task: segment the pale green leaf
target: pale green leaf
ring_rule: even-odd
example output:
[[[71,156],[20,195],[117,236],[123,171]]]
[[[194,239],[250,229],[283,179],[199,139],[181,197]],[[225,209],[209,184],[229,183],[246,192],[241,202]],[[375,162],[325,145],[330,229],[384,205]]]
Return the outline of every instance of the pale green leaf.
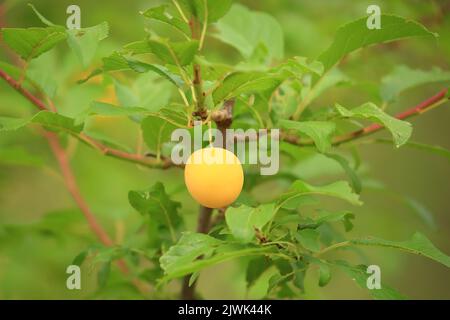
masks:
[[[384,14],[380,16],[382,27],[381,29],[370,29],[366,27],[367,20],[367,16],[344,25],[338,29],[333,42],[328,49],[323,52],[318,58],[324,65],[326,71],[332,67],[346,55],[356,50],[373,44],[389,42],[400,39],[412,37],[438,36],[428,30],[422,25],[416,22],[397,16]]]
[[[338,181],[327,185],[321,186],[314,186],[310,185],[303,181],[297,179],[291,186],[287,192],[281,195],[279,199],[279,203],[281,204],[287,201],[300,197],[314,195],[323,195],[338,198],[348,202],[354,205],[360,205],[363,203],[359,200],[359,196],[353,192],[348,183],[344,181]]]
[[[0,131],[11,131],[19,129],[29,124],[38,124],[43,126],[49,129],[59,131],[76,134],[81,132],[83,125],[76,125],[74,119],[66,117],[62,115],[55,113],[47,111],[41,111],[30,117],[26,118],[20,118],[0,117]]]
[[[157,223],[158,224],[164,226],[169,230],[172,241],[175,242],[177,237],[177,231],[182,223],[182,219],[178,211],[181,205],[180,203],[172,200],[166,192],[163,183],[157,182],[152,187],[147,190],[141,191],[130,191],[128,194],[128,200],[132,207],[145,216],[147,215],[151,218],[150,223],[153,224]]]
[[[303,229],[299,231],[296,235],[296,238],[299,242],[304,248],[313,252],[317,252],[320,251],[320,243],[319,239],[320,235],[319,232],[314,229],[313,229],[307,228],[309,229]]]
[[[336,127],[335,123],[331,122],[323,121],[295,121],[282,119],[279,122],[281,128],[289,130],[293,130],[306,135],[311,138],[314,142],[318,150],[323,153],[328,151],[331,146],[331,140],[332,136],[335,131]]]
[[[246,243],[255,239],[255,230],[260,230],[272,219],[275,213],[274,204],[265,204],[258,207],[254,208],[243,205],[236,207],[231,207],[227,209],[225,216],[227,225],[236,240]]]
[[[225,15],[229,10],[233,1],[231,0],[178,0],[181,7],[185,14],[196,17],[202,24],[205,20],[205,14],[207,11],[207,20],[209,24],[215,22]],[[206,2],[206,8],[204,7]]]
[[[337,104],[335,106],[340,115],[347,118],[353,118],[366,119],[379,124],[387,128],[391,133],[396,147],[399,147],[406,143],[410,137],[412,133],[412,127],[410,123],[395,118],[387,114],[379,108],[374,104],[369,102],[351,110],[349,110]]]
[[[199,42],[195,40],[176,42],[172,42],[166,39],[160,38],[154,38],[147,40],[134,42],[124,46],[124,49],[133,54],[140,54],[151,53],[157,56],[160,60],[166,64],[185,66],[192,62],[198,49]]]
[[[410,253],[427,257],[446,266],[450,268],[450,257],[435,247],[429,239],[421,233],[418,232],[413,235],[411,239],[406,241],[393,241],[376,238],[372,237],[363,239],[357,239],[351,240],[351,243],[357,245],[373,246],[388,247],[403,250]]]
[[[414,88],[421,85],[439,82],[450,81],[450,72],[435,68],[427,71],[418,69],[411,69],[405,65],[395,66],[393,71],[382,79],[380,90],[380,93],[382,100],[388,103],[394,101],[403,91]]]
[[[68,40],[69,45],[85,68],[86,67],[89,66],[93,59],[95,55],[99,42],[107,37],[109,30],[108,22],[104,22],[95,26],[86,28],[78,29],[67,30]]]
[[[170,248],[160,259],[160,264],[166,275],[162,280],[165,281],[197,272],[207,267],[226,261],[242,257],[256,256],[269,254],[273,252],[273,248],[268,246],[264,247],[234,244],[229,244],[207,235],[203,234],[186,232],[182,236],[178,243]]]
[[[333,159],[337,162],[339,163],[350,179],[351,185],[355,192],[359,194],[360,193],[362,189],[362,185],[360,180],[354,169],[350,166],[347,160],[347,159],[340,155],[336,154],[332,154],[328,153],[326,156]]]
[[[214,36],[223,42],[232,46],[238,50],[242,55],[246,59],[250,58],[261,43],[268,49],[269,58],[280,59],[284,56],[284,44],[283,33],[281,27],[276,19],[266,13],[258,12],[253,12],[239,4],[234,4],[229,11],[216,25],[218,32]]]
[[[168,5],[161,5],[156,7],[148,9],[140,13],[147,18],[154,19],[172,26],[187,36],[190,36],[190,29],[187,23],[180,19],[171,15],[167,11]]]
[[[67,36],[64,28],[56,26],[41,28],[5,28],[1,29],[2,39],[5,43],[26,61],[28,61],[41,55],[41,54],[50,50],[58,43],[66,39]]]

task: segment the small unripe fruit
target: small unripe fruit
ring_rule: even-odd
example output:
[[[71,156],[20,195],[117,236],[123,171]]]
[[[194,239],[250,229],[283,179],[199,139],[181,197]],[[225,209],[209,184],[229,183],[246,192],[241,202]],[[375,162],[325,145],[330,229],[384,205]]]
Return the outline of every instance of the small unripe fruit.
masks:
[[[238,158],[231,152],[222,148],[205,148],[195,151],[189,158],[185,167],[185,182],[188,190],[192,197],[203,206],[210,208],[222,208],[228,206],[236,200],[242,190],[244,179],[242,166]]]

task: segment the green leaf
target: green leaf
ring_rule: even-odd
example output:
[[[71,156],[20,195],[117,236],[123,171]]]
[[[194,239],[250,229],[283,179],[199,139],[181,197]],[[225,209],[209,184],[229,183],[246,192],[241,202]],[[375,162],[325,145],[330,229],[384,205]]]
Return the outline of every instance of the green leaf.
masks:
[[[172,42],[166,39],[160,38],[151,39],[132,43],[124,46],[124,49],[134,54],[138,54],[151,53],[157,56],[162,61],[167,64],[184,66],[190,64],[193,60],[198,50],[199,42],[195,40],[176,42]]]
[[[383,78],[380,89],[380,93],[382,100],[388,103],[394,101],[403,91],[414,88],[418,86],[426,84],[446,81],[450,81],[450,72],[442,70],[438,68],[434,68],[428,71],[417,69],[412,69],[403,65],[395,67],[391,73]]]
[[[103,63],[103,71],[107,72],[112,71],[118,71],[131,69],[128,62],[123,55],[122,56],[119,52],[115,52],[109,56],[102,59]]]
[[[205,12],[207,12],[207,20],[209,24],[215,22],[225,15],[229,10],[233,1],[231,0],[178,0],[183,10],[184,11],[197,18],[200,22],[204,22]],[[205,1],[207,7],[205,11]]]
[[[352,191],[348,183],[344,181],[338,181],[327,185],[321,186],[314,186],[310,185],[303,181],[299,180],[294,182],[286,193],[282,194],[279,200],[280,205],[286,202],[299,197],[314,195],[324,195],[333,197],[341,199],[350,203],[354,205],[360,205],[363,203],[359,200],[359,196]]]
[[[286,69],[290,71],[294,74],[299,78],[305,74],[314,74],[320,76],[323,74],[324,68],[323,64],[319,61],[314,60],[310,61],[307,57],[298,57],[298,56],[288,60],[287,62],[281,64],[279,68]]]
[[[19,165],[26,166],[39,167],[44,164],[44,160],[37,155],[29,152],[22,148],[18,147],[9,147],[1,146],[0,153],[0,163],[10,165]]]
[[[26,61],[28,61],[41,55],[41,54],[50,50],[58,43],[66,39],[67,35],[63,27],[51,26],[53,27],[41,28],[5,28],[1,29],[2,39],[5,43]]]
[[[156,7],[148,9],[140,13],[147,18],[154,19],[172,26],[187,36],[190,36],[190,29],[187,23],[176,17],[171,16],[167,11],[168,5],[161,5]]]
[[[66,117],[62,115],[55,113],[47,111],[41,111],[30,117],[26,118],[16,118],[0,117],[0,131],[13,131],[21,128],[29,124],[38,124],[52,130],[61,131],[69,133],[77,134],[81,132],[83,125],[76,125],[74,119]]]
[[[330,282],[331,278],[331,271],[328,265],[323,263],[320,263],[319,266],[319,283],[318,283],[320,287],[324,287],[325,286]]]
[[[162,279],[165,281],[197,272],[207,267],[226,261],[242,257],[264,255],[273,253],[273,248],[267,247],[260,247],[245,245],[229,244],[204,234],[186,232],[182,236],[178,243],[170,248],[160,259],[161,268],[165,271],[166,276]]]
[[[176,230],[182,223],[182,219],[179,214],[178,210],[181,204],[170,199],[166,192],[163,184],[157,181],[150,189],[142,191],[130,191],[128,194],[128,199],[131,206],[143,215],[148,215],[151,219],[151,223],[158,223],[167,227],[170,232],[173,241],[176,242]]]
[[[367,17],[364,17],[344,25],[338,29],[333,42],[328,49],[323,52],[318,58],[324,65],[326,71],[332,67],[346,55],[360,48],[379,43],[383,43],[405,38],[414,37],[432,36],[436,37],[437,35],[429,31],[422,25],[416,22],[397,16],[383,14],[381,17],[382,29],[368,29],[366,25]]]
[[[395,118],[387,114],[379,108],[374,104],[369,102],[351,110],[346,109],[338,104],[335,106],[340,115],[347,118],[355,118],[366,119],[379,124],[387,128],[391,133],[396,147],[399,147],[406,143],[410,137],[412,133],[412,127],[410,123]]]
[[[249,59],[257,49],[260,44],[264,45],[268,52],[269,57],[273,59],[282,59],[284,54],[284,42],[282,29],[277,20],[266,13],[258,12],[253,12],[243,6],[238,4],[234,4],[231,9],[216,25],[218,33],[213,35],[219,40],[232,46],[240,52],[244,58]]]
[[[158,113],[149,115],[149,116],[142,120],[141,124],[144,140],[149,149],[160,154],[163,143],[170,141],[170,138],[173,131],[178,128],[186,128],[185,124],[187,123],[187,116],[183,109],[175,108],[175,105],[170,107],[161,109]]]
[[[75,53],[84,67],[89,66],[93,59],[95,55],[99,42],[107,37],[109,32],[109,27],[107,22],[104,22],[95,26],[86,28],[79,29],[67,30],[68,39],[68,44]]]
[[[367,266],[363,265],[353,266],[349,265],[347,262],[341,261],[337,261],[330,264],[338,267],[342,270],[357,283],[358,286],[364,289],[368,289],[367,286],[367,280],[370,275],[367,272]],[[369,293],[373,298],[381,300],[402,300],[407,298],[401,294],[394,289],[382,283],[381,289],[376,289],[368,290]]]
[[[89,250],[85,250],[81,252],[73,259],[72,264],[73,265],[75,265],[81,267],[81,266],[87,257],[89,253]]]
[[[225,216],[226,222],[228,227],[236,240],[246,243],[250,242],[255,239],[255,229],[260,230],[272,219],[275,213],[274,204],[265,204],[255,208],[242,205],[238,207],[231,207],[227,209]]]
[[[265,257],[257,257],[251,260],[250,260],[247,266],[246,272],[246,276],[247,288],[251,287],[258,279],[270,266],[269,260]]]
[[[110,275],[111,265],[111,261],[107,261],[109,262],[105,262],[101,267],[98,273],[98,284],[100,288],[101,288],[105,287]]]
[[[346,232],[350,231],[353,227],[351,220],[355,218],[354,214],[350,213],[352,212],[345,211],[330,213],[331,212],[322,211],[314,221],[319,226],[324,223],[339,221],[342,221],[343,224]]]
[[[410,253],[427,257],[446,266],[450,268],[450,257],[442,252],[434,246],[430,240],[425,236],[418,232],[413,235],[411,239],[406,241],[393,241],[376,238],[355,239],[350,241],[353,244],[358,245],[375,246],[388,247],[403,250]]]
[[[323,153],[327,152],[331,146],[331,140],[332,136],[335,131],[336,127],[335,123],[331,122],[323,121],[296,121],[281,119],[279,122],[281,128],[289,130],[294,130],[306,135],[310,137],[314,142],[318,150]]]
[[[337,162],[339,163],[350,179],[351,184],[353,189],[357,194],[361,193],[362,187],[361,181],[355,171],[350,166],[346,158],[337,154],[333,154],[328,153],[326,156],[333,159]]]
[[[157,64],[150,64],[136,60],[126,59],[129,67],[136,72],[143,73],[151,71],[156,73],[160,75],[178,87],[182,87],[183,83],[182,79],[177,75],[172,73],[165,67]]]
[[[314,229],[304,229],[300,231],[296,234],[296,238],[299,242],[304,248],[313,252],[319,252],[320,250],[320,243],[319,239],[320,235],[319,232]]]
[[[205,234],[199,233],[184,232],[177,244],[171,247],[160,259],[161,268],[168,274],[174,273],[178,269],[194,261],[200,257],[205,255],[209,255],[216,247],[223,242]]]
[[[260,72],[236,72],[229,75],[223,80],[222,84],[213,91],[213,100],[215,105],[219,104],[221,101],[226,100],[244,93],[248,93],[259,92],[269,90],[273,90],[280,85],[284,78],[281,74],[272,74]]]
[[[95,115],[110,116],[127,116],[142,115],[146,115],[151,114],[147,109],[139,107],[122,107],[114,105],[107,103],[96,101],[92,101],[89,108],[84,111],[77,117],[77,121],[82,122],[86,117]]]

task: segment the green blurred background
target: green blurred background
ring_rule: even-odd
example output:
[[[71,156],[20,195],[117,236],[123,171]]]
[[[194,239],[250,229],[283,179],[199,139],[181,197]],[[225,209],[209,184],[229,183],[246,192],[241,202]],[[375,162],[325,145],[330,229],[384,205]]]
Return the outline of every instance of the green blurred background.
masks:
[[[0,299],[17,299],[134,298],[133,291],[114,270],[108,289],[96,292],[96,271],[88,267],[83,269],[83,290],[74,292],[65,288],[65,269],[76,255],[94,241],[67,191],[46,142],[34,129],[24,129],[17,132],[0,134],[0,148],[22,147],[34,156],[20,166],[0,157]],[[341,69],[357,84],[334,89],[313,104],[313,108],[339,101],[345,105],[356,105],[371,99],[361,87],[375,84],[396,65],[404,64],[414,68],[431,69],[434,65],[449,71],[450,55],[450,1],[431,1],[273,0],[239,1],[252,9],[270,13],[280,22],[285,34],[285,56],[316,56],[329,45],[337,28],[342,24],[363,16],[369,4],[378,4],[384,13],[392,13],[419,21],[440,35],[439,41],[416,39],[373,47],[351,54]],[[361,156],[364,162],[362,176],[365,182],[362,198],[366,205],[355,210],[357,216],[351,236],[372,235],[394,240],[408,239],[414,231],[422,231],[445,253],[450,254],[450,221],[448,200],[450,169],[447,159],[406,148],[396,150],[389,144],[361,145]],[[67,144],[75,174],[83,195],[95,213],[118,242],[139,227],[139,215],[127,202],[127,191],[145,188],[161,180],[174,198],[182,203],[182,212],[191,231],[195,229],[197,206],[184,191],[182,170],[162,171],[150,170],[103,156],[85,146],[70,140]],[[9,27],[41,26],[41,22],[26,4],[31,1],[50,21],[65,25],[67,5],[74,4],[80,5],[82,26],[91,26],[106,20],[110,26],[110,36],[100,44],[96,65],[100,65],[100,58],[125,44],[145,37],[144,28],[162,28],[146,21],[138,12],[161,2],[152,0],[104,1],[29,0],[25,1],[3,1],[1,23]],[[384,249],[364,249],[363,263],[381,265],[383,281],[414,299],[450,299],[450,272],[443,266],[426,259]],[[55,102],[63,114],[74,115],[87,107],[90,101],[100,99],[107,101],[116,99],[110,82],[88,83],[82,86],[73,84],[93,69],[84,70],[64,44],[60,49],[39,58],[44,70],[58,80],[59,87]],[[245,276],[236,265],[240,262],[230,262],[206,270],[200,278],[199,291],[207,298],[245,298]],[[413,141],[450,147],[448,122],[450,113],[447,104],[413,120],[414,128]],[[344,274],[336,273],[328,286],[321,290],[314,284],[317,274],[314,270],[307,275],[305,299],[368,299],[367,293],[355,285]],[[115,137],[128,146],[136,147],[137,126],[125,119],[98,117],[89,122],[90,129]],[[24,116],[34,112],[33,106],[0,81],[0,116]],[[327,181],[343,175],[339,168],[334,168],[318,156],[310,158],[299,166],[308,181]],[[407,92],[387,111],[394,113],[414,105],[442,89],[444,84],[421,87]],[[205,52],[218,60],[231,63],[240,61],[236,51],[208,37]],[[169,99],[164,94],[164,84],[149,78],[140,80],[149,82],[148,94],[157,104]],[[2,61],[12,62],[10,52],[2,46],[0,56]],[[375,187],[381,181],[391,192],[381,192]],[[53,226],[52,232],[38,226],[43,223]],[[263,187],[258,192],[271,192],[274,186]],[[361,258],[348,253],[349,259],[361,262]],[[407,202],[411,198],[418,202]]]

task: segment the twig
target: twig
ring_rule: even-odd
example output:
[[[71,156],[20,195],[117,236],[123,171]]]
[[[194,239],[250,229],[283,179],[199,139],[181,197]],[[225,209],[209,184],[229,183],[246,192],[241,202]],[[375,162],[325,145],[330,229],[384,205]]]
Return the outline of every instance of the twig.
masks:
[[[74,136],[84,142],[91,147],[98,150],[104,154],[110,156],[131,162],[153,168],[158,168],[167,169],[173,165],[169,158],[166,158],[161,162],[149,158],[138,154],[134,154],[105,146],[100,142],[82,133],[74,135]],[[46,111],[55,111],[56,109],[52,102],[49,107],[40,99],[23,87],[7,73],[0,69],[0,77],[4,79],[8,84],[26,98],[33,104],[41,110]]]
[[[198,220],[197,228],[197,232],[202,233],[208,233],[209,230],[211,217],[213,209],[202,206],[200,206]],[[192,275],[187,275],[183,280],[181,295],[183,300],[195,300],[195,293],[196,281],[189,286],[190,279]]]
[[[52,132],[44,131],[44,134],[60,167],[67,189],[80,209],[87,221],[90,228],[102,244],[106,246],[112,246],[115,244],[99,223],[82,196],[80,192],[73,173],[70,164],[67,154],[64,148],[62,147],[56,134]],[[31,102],[39,109],[54,112],[56,108],[51,101],[50,107],[48,107],[39,99],[24,88],[15,80],[2,70],[0,68],[0,77],[4,79],[8,84],[19,92]],[[144,295],[149,291],[149,287],[144,283],[135,278],[130,280],[140,292]],[[129,275],[129,270],[125,261],[121,259],[116,261],[119,269],[124,275]]]
[[[404,120],[411,117],[420,115],[448,101],[447,92],[448,94],[448,89],[443,89],[435,95],[427,99],[415,106],[407,110],[396,115],[395,118],[400,120]],[[373,124],[361,129],[360,129],[335,137],[332,142],[333,145],[337,145],[370,135],[384,128],[384,126],[379,124]],[[283,132],[280,137],[285,141],[292,144],[302,146],[307,146],[314,145],[314,142],[311,140],[301,140],[299,136],[294,135],[290,135]]]
[[[226,129],[229,128],[232,122],[232,112],[234,105],[234,99],[225,101],[222,109],[216,112],[211,115],[211,119],[216,122],[218,129],[222,132],[223,138],[222,143],[222,147],[225,148],[226,144]],[[200,210],[198,220],[197,228],[197,232],[202,233],[208,233],[212,225],[211,223],[212,209],[200,205]],[[195,299],[195,291],[196,281],[189,286],[191,275],[187,275],[183,280],[181,295],[182,299],[189,300]]]

